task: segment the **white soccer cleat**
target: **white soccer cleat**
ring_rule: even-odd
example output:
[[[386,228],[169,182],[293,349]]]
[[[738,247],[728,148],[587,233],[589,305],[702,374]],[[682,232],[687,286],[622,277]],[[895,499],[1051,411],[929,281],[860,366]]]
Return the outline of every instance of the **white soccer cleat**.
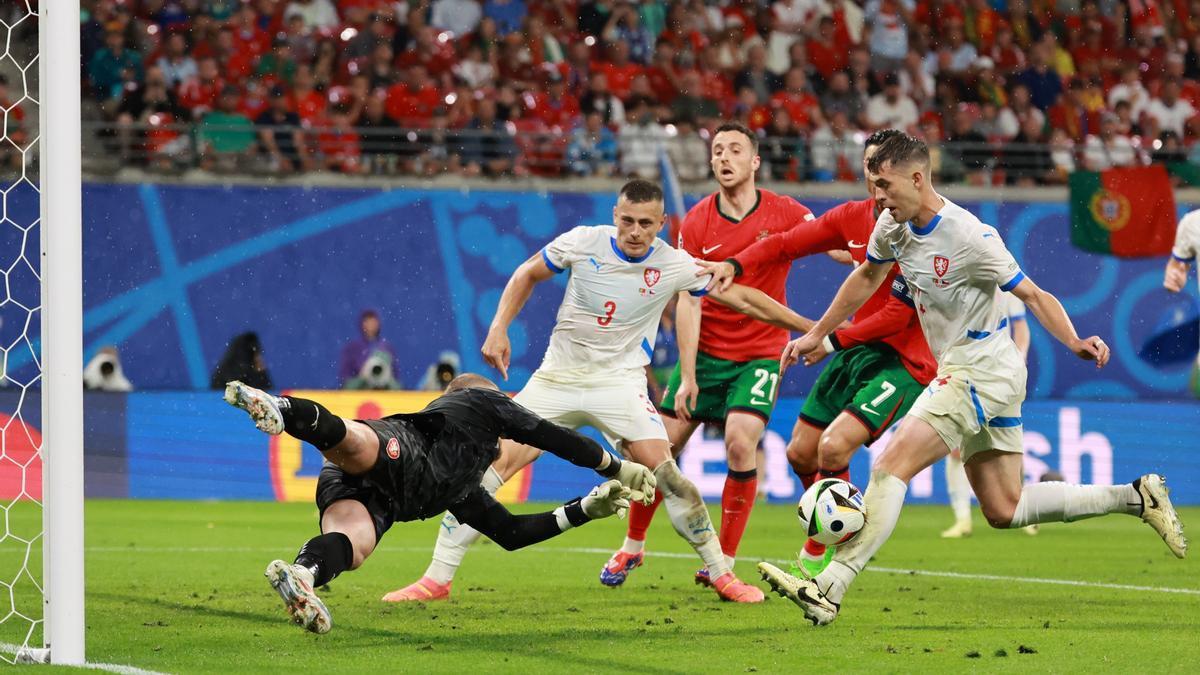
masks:
[[[265,576],[284,602],[286,609],[294,623],[313,633],[321,634],[328,633],[333,625],[330,612],[313,590],[313,579],[310,571],[302,566],[287,563],[282,560],[275,560],[269,564],[265,572]]]
[[[941,533],[941,538],[954,539],[959,539],[971,536],[972,532],[972,524],[969,519],[964,521],[956,521],[952,526]]]
[[[1183,533],[1182,525],[1170,500],[1164,477],[1157,474],[1147,474],[1136,480],[1134,485],[1142,499],[1142,520],[1155,529],[1176,557],[1184,558],[1187,551],[1187,541]]]
[[[263,391],[235,380],[226,384],[224,399],[228,404],[246,411],[254,422],[257,428],[266,433],[273,435],[281,434],[284,430],[284,422],[275,397]]]
[[[794,577],[768,562],[759,562],[758,568],[763,578],[778,595],[789,599],[803,610],[805,617],[815,625],[827,625],[836,620],[840,606],[828,600],[820,590],[815,581]]]

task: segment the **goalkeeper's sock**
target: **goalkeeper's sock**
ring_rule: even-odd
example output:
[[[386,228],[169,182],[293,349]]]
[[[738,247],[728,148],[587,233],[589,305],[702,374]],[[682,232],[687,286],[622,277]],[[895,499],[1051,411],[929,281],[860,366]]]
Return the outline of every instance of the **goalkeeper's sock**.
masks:
[[[347,432],[344,421],[339,417],[334,415],[318,402],[289,396],[282,396],[276,398],[284,423],[284,430],[290,435],[302,441],[310,443],[320,451],[324,452],[336,446],[344,440]]]
[[[722,494],[722,517],[719,538],[722,550],[728,561],[732,561],[735,557],[752,511],[757,493],[757,472],[754,468],[744,471],[728,471]]]
[[[718,579],[730,570],[714,532],[712,522],[698,490],[693,483],[682,474],[674,460],[667,460],[653,470],[670,519],[677,532],[692,545],[707,567],[711,579]]]
[[[962,459],[951,454],[946,459],[946,481],[949,500],[955,519],[956,523],[969,523],[971,516],[970,508],[971,490]]]
[[[840,603],[846,591],[860,572],[891,535],[898,520],[907,490],[907,483],[895,476],[879,470],[872,472],[870,483],[864,495],[864,510],[870,514],[866,524],[851,542],[839,548],[832,562],[815,580],[822,591],[831,602]]]
[[[312,573],[314,588],[323,586],[351,566],[353,559],[353,549],[350,539],[342,532],[332,532],[320,535],[311,539],[301,548],[293,563],[306,568]]]
[[[481,534],[470,526],[459,522],[453,514],[446,512],[441,522],[432,560],[424,576],[444,585],[452,581],[469,547],[480,538]],[[493,467],[489,467],[481,481],[481,485],[489,494],[494,495],[502,484],[503,480]]]
[[[834,478],[849,482],[850,482],[850,477],[849,466],[847,465],[839,469],[820,468],[819,473],[821,479]]]
[[[647,530],[652,521],[657,509],[663,498],[663,492],[656,490],[655,498],[651,505],[647,506],[635,501],[631,503],[629,514],[629,523],[625,540],[621,550],[627,553],[634,554],[641,553],[644,549]]]
[[[1052,522],[1069,522],[1114,513],[1123,513],[1136,516],[1141,514],[1142,500],[1137,490],[1130,484],[1110,486],[1092,485],[1078,485],[1059,482],[1045,482],[1024,485],[1009,528],[1018,528],[1033,524]]]

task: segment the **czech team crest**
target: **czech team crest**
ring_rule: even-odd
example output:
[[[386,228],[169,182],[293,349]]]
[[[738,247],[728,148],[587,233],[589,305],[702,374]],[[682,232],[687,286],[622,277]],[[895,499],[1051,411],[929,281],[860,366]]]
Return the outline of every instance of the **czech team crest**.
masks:
[[[661,271],[656,268],[646,268],[644,271],[644,280],[647,286],[648,287],[652,287],[661,279]]]
[[[934,271],[938,278],[944,277],[948,270],[950,263],[949,259],[943,256],[935,256],[933,260],[933,265]]]

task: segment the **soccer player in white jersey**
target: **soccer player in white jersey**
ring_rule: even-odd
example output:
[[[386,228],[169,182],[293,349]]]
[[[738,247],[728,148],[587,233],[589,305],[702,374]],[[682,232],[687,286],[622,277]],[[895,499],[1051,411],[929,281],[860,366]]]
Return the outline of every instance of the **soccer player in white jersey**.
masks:
[[[1200,250],[1200,210],[1195,210],[1186,214],[1179,222],[1171,257],[1168,261],[1165,272],[1164,287],[1171,292],[1182,292],[1186,283],[1190,268]],[[1200,398],[1200,354],[1192,368],[1191,389],[1194,395]]]
[[[622,188],[613,214],[615,226],[579,226],[558,237],[516,271],[505,288],[481,353],[506,379],[511,350],[506,330],[529,298],[535,285],[569,269],[570,276],[544,361],[515,400],[546,419],[567,427],[594,426],[634,461],[651,469],[675,530],[692,545],[712,573],[713,585],[721,599],[738,602],[761,602],[763,591],[737,579],[724,557],[699,491],[680,471],[673,458],[663,422],[648,394],[645,367],[650,361],[660,317],[671,298],[678,294],[680,303],[698,303],[710,278],[695,276],[699,268],[691,255],[656,238],[665,220],[662,190],[657,184],[633,179]],[[433,600],[448,598],[451,581],[470,544],[480,535],[447,514],[442,523],[431,566],[420,580],[383,598],[387,601]],[[813,324],[757,290],[735,285],[730,291],[711,296],[748,315],[791,330],[807,330]],[[483,486],[494,493],[503,482],[541,455],[539,449],[504,441],[499,458],[484,477]],[[690,325],[677,325],[681,344],[695,344],[701,315],[697,307]],[[654,484],[642,493],[653,501]]]
[[[822,340],[865,301],[896,263],[903,268],[924,332],[938,364],[938,374],[904,418],[886,450],[876,460],[864,498],[868,522],[853,541],[838,550],[831,564],[813,579],[798,579],[763,561],[758,568],[775,590],[798,605],[813,624],[824,625],[836,619],[846,590],[895,529],[910,478],[948,454],[951,448],[961,448],[969,480],[990,526],[1011,529],[1039,522],[1071,521],[1115,512],[1139,516],[1155,530],[1178,558],[1186,554],[1186,541],[1161,475],[1146,474],[1129,484],[1109,486],[1041,482],[1022,486],[1022,429],[1020,416],[1026,381],[1025,363],[1004,326],[996,288],[1011,292],[1023,301],[1044,328],[1079,357],[1105,366],[1110,350],[1099,337],[1080,338],[1059,301],[1024,275],[995,230],[937,193],[931,183],[929,151],[925,143],[906,134],[885,141],[868,163],[873,194],[882,211],[868,245],[868,261],[851,272],[816,328],[784,348],[784,367],[821,347]]]

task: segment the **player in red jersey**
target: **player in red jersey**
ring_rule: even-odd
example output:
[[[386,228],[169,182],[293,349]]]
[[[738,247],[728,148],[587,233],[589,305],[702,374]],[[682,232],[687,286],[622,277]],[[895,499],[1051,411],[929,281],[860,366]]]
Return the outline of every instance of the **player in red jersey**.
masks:
[[[806,490],[820,477],[849,480],[849,461],[858,448],[872,443],[905,413],[936,373],[936,364],[922,332],[903,278],[894,271],[855,315],[850,327],[831,333],[822,350],[805,360],[811,366],[833,351],[837,353],[819,377],[803,407],[787,449],[789,462]],[[714,284],[730,285],[735,277],[747,276],[761,269],[773,269],[805,255],[847,249],[855,265],[865,262],[866,246],[878,216],[874,199],[844,203],[812,221],[799,223],[785,233],[765,239],[721,263],[705,265],[714,275]],[[833,556],[833,550],[809,538],[798,560],[798,571],[810,577],[820,572]],[[872,134],[865,143],[864,166],[877,147],[899,131],[885,130]]]
[[[701,306],[702,321],[697,335],[685,329],[696,324],[686,315],[693,309],[681,303],[677,315],[679,359],[660,406],[673,452],[678,454],[701,422],[724,425],[729,469],[722,496],[722,513],[719,541],[731,568],[757,493],[756,449],[775,402],[779,375],[779,355],[789,339],[787,331],[756,321],[705,298]],[[719,126],[712,140],[711,165],[720,189],[690,209],[681,226],[678,246],[699,260],[721,261],[774,234],[784,232],[798,222],[814,218],[810,210],[789,197],[756,188],[754,175],[760,163],[756,135],[743,125],[731,122]],[[632,510],[626,540],[601,571],[600,581],[607,586],[622,585],[630,571],[643,564],[646,531],[657,507],[658,502]],[[761,290],[775,300],[786,305],[785,288],[790,262],[763,266],[742,277],[738,283]],[[708,569],[701,569],[696,576],[697,583],[709,584]]]

